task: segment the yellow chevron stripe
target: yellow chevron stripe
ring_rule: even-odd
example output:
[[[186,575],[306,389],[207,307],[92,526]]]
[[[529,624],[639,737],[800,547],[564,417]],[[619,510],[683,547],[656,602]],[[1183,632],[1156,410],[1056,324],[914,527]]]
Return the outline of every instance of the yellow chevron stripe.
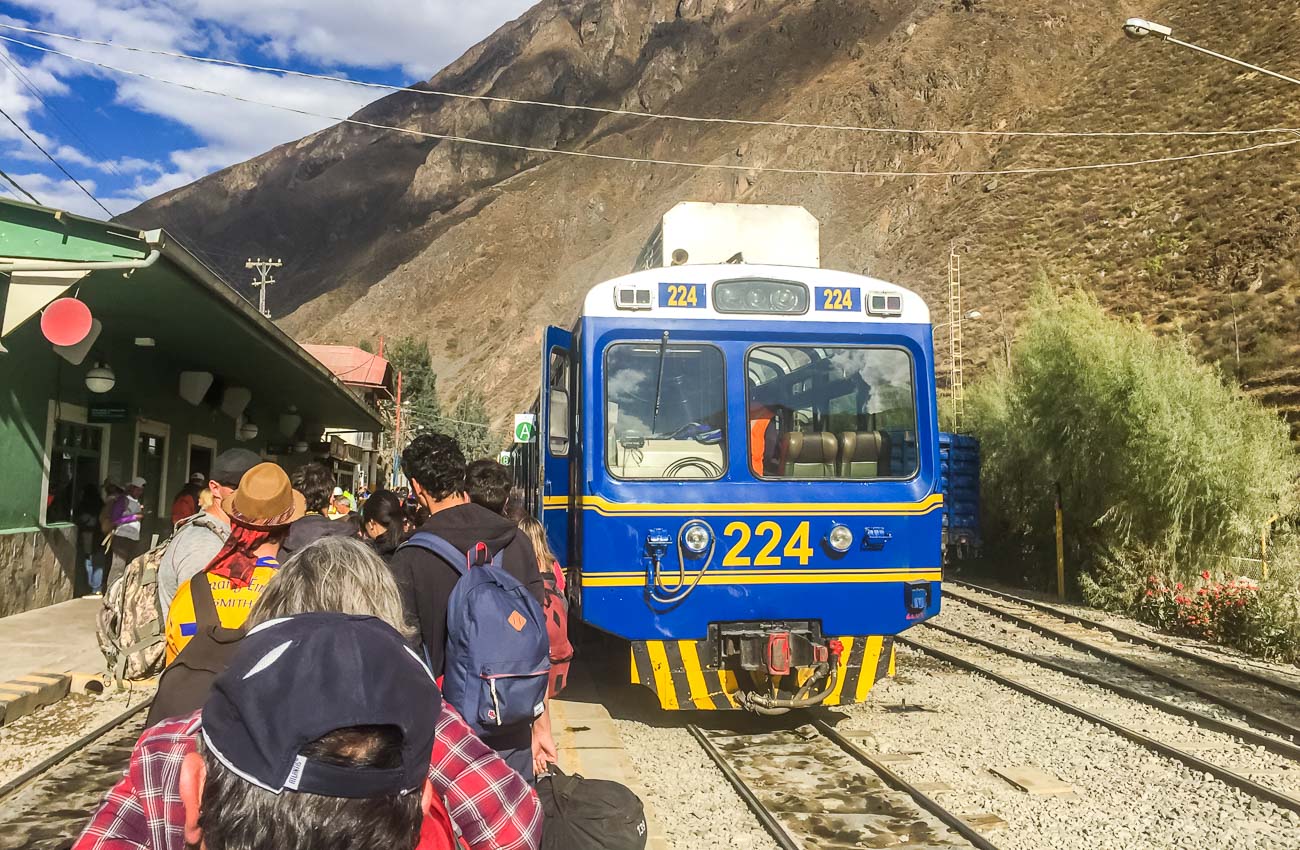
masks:
[[[706,586],[785,584],[822,584],[885,583],[907,581],[941,581],[942,573],[938,570],[925,571],[897,572],[856,572],[800,573],[796,572],[768,575],[726,571],[711,572],[702,577],[698,584]],[[642,587],[646,584],[645,573],[623,576],[594,573],[583,573],[581,580],[584,588]],[[688,584],[695,580],[688,575]]]
[[[638,668],[635,651],[629,651],[630,665],[630,681],[635,684],[639,684],[641,681]]]
[[[656,690],[663,708],[670,710],[675,710],[679,708],[678,700],[672,681],[670,668],[665,649],[662,641],[647,641],[646,645],[656,686]]]
[[[693,640],[680,640],[678,644],[690,690],[690,697],[696,708],[712,710],[714,706],[709,694],[710,690],[706,682],[698,655],[698,642]]]
[[[872,636],[867,639],[855,695],[855,702],[863,702],[866,698],[869,691],[874,683],[875,672],[883,644],[883,636]]]
[[[856,638],[844,636],[839,639],[844,647],[838,661],[836,681],[834,688],[823,704],[832,705],[840,704],[840,696],[847,677],[848,662],[852,652],[853,644]]]
[[[779,503],[625,503],[615,502],[596,496],[584,496],[579,501],[583,510],[590,510],[604,516],[705,516],[728,515],[796,516],[819,515],[848,516],[909,516],[924,515],[942,507],[943,495],[936,493],[918,502],[893,503],[877,502],[834,503],[828,502],[802,503],[789,502]],[[544,504],[549,504],[551,499],[561,499],[556,504],[568,504],[568,500],[561,497],[548,497]]]

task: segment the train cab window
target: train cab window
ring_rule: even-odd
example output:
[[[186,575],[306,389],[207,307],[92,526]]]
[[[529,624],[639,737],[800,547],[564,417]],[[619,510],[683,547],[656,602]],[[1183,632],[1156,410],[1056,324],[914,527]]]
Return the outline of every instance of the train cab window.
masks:
[[[904,349],[851,347],[764,346],[753,349],[747,359],[747,408],[750,468],[754,476],[767,479],[822,479],[845,480],[895,479],[911,477],[918,469],[917,423],[912,358]]]
[[[547,436],[549,452],[554,457],[565,457],[569,454],[571,418],[570,414],[569,385],[570,354],[567,350],[556,347],[550,350],[548,367],[549,383],[547,400],[548,408],[548,432]]]
[[[726,471],[725,362],[721,351],[711,345],[673,342],[617,343],[608,348],[605,355],[606,465],[612,476],[629,479],[719,479]]]

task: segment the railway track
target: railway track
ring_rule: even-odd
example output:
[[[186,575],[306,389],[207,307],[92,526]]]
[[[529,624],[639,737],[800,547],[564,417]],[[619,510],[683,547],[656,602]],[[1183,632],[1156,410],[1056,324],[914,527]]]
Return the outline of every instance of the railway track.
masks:
[[[150,704],[148,699],[132,706],[0,787],[0,850],[61,850],[70,846],[99,804],[103,796],[126,768],[133,746],[144,728],[144,709]]]
[[[821,721],[798,727],[747,734],[704,730],[692,724],[688,729],[782,850],[835,850],[866,847],[927,848],[997,848],[955,814],[900,777],[852,741]]]
[[[981,676],[1113,732],[1278,807],[1300,813],[1300,747],[1172,701],[1150,695],[1075,667],[937,624],[930,624],[899,642],[955,666]],[[1142,716],[1073,683],[1064,686],[1047,675],[1036,675],[1027,665],[1060,674],[1158,710]],[[1266,764],[1260,750],[1277,756]]]
[[[960,582],[945,582],[945,596],[1033,632],[1215,704],[1248,721],[1250,726],[1273,733],[1294,744],[1300,744],[1300,684],[1234,663],[1143,636],[1014,595]]]

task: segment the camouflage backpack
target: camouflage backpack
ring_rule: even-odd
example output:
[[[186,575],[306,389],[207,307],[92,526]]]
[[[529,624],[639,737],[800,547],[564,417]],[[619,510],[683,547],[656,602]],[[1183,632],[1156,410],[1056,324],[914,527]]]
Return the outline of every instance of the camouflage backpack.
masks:
[[[110,671],[120,685],[125,680],[139,680],[155,676],[163,670],[165,658],[164,614],[159,608],[157,584],[158,569],[169,541],[164,541],[128,563],[123,572],[110,583],[97,618],[97,639]]]

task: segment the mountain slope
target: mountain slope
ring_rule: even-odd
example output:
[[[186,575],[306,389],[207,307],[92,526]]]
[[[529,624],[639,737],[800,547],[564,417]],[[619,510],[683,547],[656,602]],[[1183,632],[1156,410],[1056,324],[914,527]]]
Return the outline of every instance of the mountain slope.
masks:
[[[502,416],[530,399],[541,325],[570,323],[588,286],[627,270],[663,210],[684,199],[804,204],[823,222],[823,264],[891,279],[922,292],[946,322],[948,252],[962,254],[964,307],[981,315],[965,325],[968,358],[977,366],[1001,356],[1036,278],[1094,289],[1106,305],[1166,331],[1184,332],[1198,350],[1300,420],[1300,388],[1287,364],[1297,351],[1300,180],[1294,174],[1299,146],[1120,170],[1059,174],[908,178],[781,175],[748,169],[775,167],[868,171],[989,170],[1145,159],[1212,151],[1291,137],[1118,139],[882,134],[650,120],[403,93],[370,104],[356,116],[370,122],[547,148],[740,166],[734,171],[627,164],[479,147],[345,125],[331,128],[148,202],[127,218],[171,227],[204,249],[282,255],[287,262],[272,302],[296,308],[283,324],[304,341],[347,341],[415,333],[431,341],[443,387],[480,388]],[[1292,88],[1162,44],[1123,40],[1117,24],[1134,9],[1116,0],[1034,5],[1017,0],[547,0],[479,45],[427,83],[429,89],[687,114],[891,127],[1090,131],[1300,126],[1300,101]],[[1167,0],[1159,14],[1191,39],[1281,70],[1300,68],[1300,9],[1283,0]],[[935,329],[938,348],[947,352],[946,328]]]

